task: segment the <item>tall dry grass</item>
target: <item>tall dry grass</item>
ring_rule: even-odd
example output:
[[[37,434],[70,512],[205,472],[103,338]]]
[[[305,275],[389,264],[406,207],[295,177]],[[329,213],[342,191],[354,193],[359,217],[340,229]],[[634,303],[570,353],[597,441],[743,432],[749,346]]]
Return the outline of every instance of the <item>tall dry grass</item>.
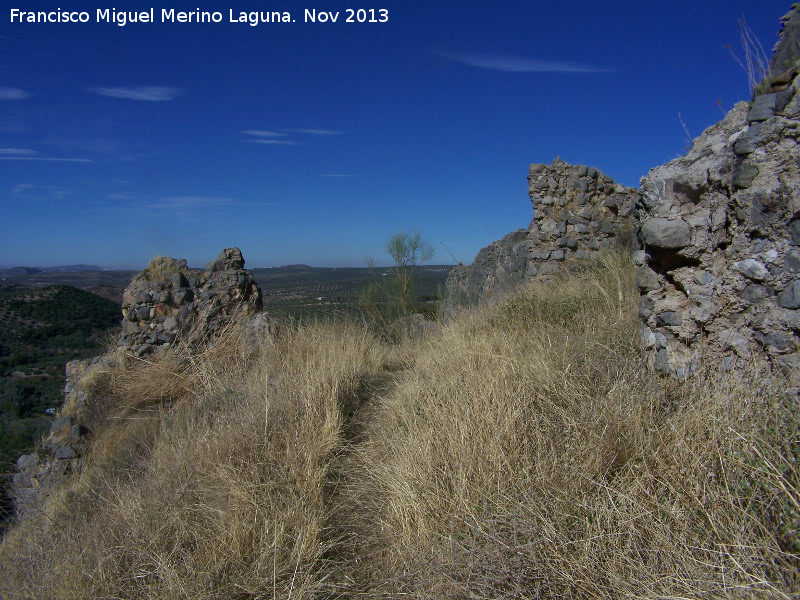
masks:
[[[97,380],[110,392],[102,426],[80,477],[62,490],[38,520],[30,521],[7,536],[2,547],[4,574],[0,595],[23,598],[233,598],[256,597],[303,598],[324,587],[325,553],[334,540],[327,539],[325,495],[330,463],[340,445],[344,418],[362,380],[377,368],[379,357],[366,331],[341,323],[330,325],[311,325],[283,335],[272,345],[252,348],[242,330],[233,328],[200,354],[175,353],[119,365]]]
[[[9,532],[0,547],[0,597],[26,598],[791,598],[800,593],[800,497],[797,459],[800,428],[798,401],[757,364],[721,376],[713,368],[684,382],[657,377],[644,368],[639,350],[637,299],[630,259],[610,255],[594,268],[523,288],[498,304],[465,313],[429,337],[388,348],[357,325],[308,323],[282,332],[272,344],[258,346],[235,326],[203,352],[185,349],[145,361],[122,360],[87,380],[109,400],[88,407],[96,435],[85,468],[34,519]]]
[[[420,350],[415,367],[383,402],[370,425],[369,440],[353,458],[352,469],[361,474],[351,488],[350,511],[361,516],[349,548],[359,557],[357,591],[371,596],[437,598],[790,598],[800,591],[797,577],[800,523],[797,458],[800,410],[780,389],[761,384],[757,367],[721,378],[710,372],[687,383],[662,380],[643,370],[638,344],[637,295],[627,259],[610,256],[599,268],[572,275],[546,286],[532,285],[497,306],[473,312],[448,325],[439,338]]]

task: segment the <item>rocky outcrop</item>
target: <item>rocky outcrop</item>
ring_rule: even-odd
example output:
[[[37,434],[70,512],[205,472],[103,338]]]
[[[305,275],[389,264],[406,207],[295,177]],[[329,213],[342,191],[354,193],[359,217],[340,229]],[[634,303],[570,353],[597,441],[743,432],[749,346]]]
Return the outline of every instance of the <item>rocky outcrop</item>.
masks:
[[[261,313],[262,301],[261,290],[244,267],[244,260],[238,247],[225,250],[201,272],[189,270],[186,261],[163,257],[154,259],[147,268],[137,275],[123,295],[123,331],[120,338],[120,352],[131,352],[137,356],[165,350],[176,340],[183,339],[191,343],[208,341],[235,318],[246,318],[243,333],[252,345],[272,343],[273,326],[266,314]],[[67,363],[63,405],[60,416],[53,421],[48,435],[36,452],[22,456],[18,460],[11,490],[17,519],[24,519],[40,511],[45,499],[59,488],[65,477],[81,470],[88,445],[87,437],[92,433],[83,420],[87,405],[103,406],[108,400],[101,397],[88,398],[84,378],[91,377],[92,369],[109,370],[121,356],[112,352],[105,356]]]
[[[797,73],[797,63],[800,58],[800,12],[796,3],[789,12],[781,20],[781,29],[779,33],[779,40],[774,47],[773,54],[768,66],[768,76],[764,88],[766,92],[776,92],[788,88],[792,80]]]
[[[641,202],[636,205],[637,235],[637,283],[641,291],[639,311],[642,321],[642,342],[652,363],[660,370],[681,376],[691,373],[704,361],[719,361],[724,369],[731,369],[738,361],[761,355],[787,373],[800,368],[800,188],[800,98],[795,63],[767,82],[763,88],[774,91],[757,96],[752,104],[740,103],[720,123],[708,129],[696,140],[688,154],[653,170],[641,181]],[[783,52],[780,42],[776,55],[797,56]],[[793,9],[789,23],[795,23],[797,11]],[[787,33],[781,42],[796,38]]]
[[[68,474],[79,471],[83,464],[83,455],[88,443],[85,436],[90,432],[73,417],[61,416],[53,420],[47,437],[35,452],[19,457],[16,464],[17,470],[12,479],[12,494],[17,519],[25,519],[41,510],[44,500],[58,488]],[[86,374],[87,368],[101,363],[106,364],[109,360],[106,356],[93,359],[71,361],[66,364],[65,405],[70,407],[70,413],[76,413],[87,401],[86,393],[80,385],[80,381]]]
[[[148,267],[133,279],[123,296],[123,330],[119,342],[138,356],[166,347],[180,337],[190,335],[194,338],[204,339],[223,328],[235,314],[254,315],[262,311],[262,294],[250,271],[243,268],[245,263],[239,248],[229,248],[222,251],[216,260],[208,263],[204,271],[198,272],[188,269],[186,261],[169,258],[154,259]]]
[[[628,244],[630,240],[632,207],[637,191],[618,184],[595,168],[581,165],[573,166],[557,158],[552,164],[532,164],[528,172],[529,194],[533,207],[533,218],[528,228],[516,230],[498,241],[480,250],[472,264],[455,266],[451,271],[446,284],[447,296],[443,304],[443,312],[447,314],[462,306],[488,300],[530,278],[548,276],[566,262],[590,258],[600,250],[615,244]]]

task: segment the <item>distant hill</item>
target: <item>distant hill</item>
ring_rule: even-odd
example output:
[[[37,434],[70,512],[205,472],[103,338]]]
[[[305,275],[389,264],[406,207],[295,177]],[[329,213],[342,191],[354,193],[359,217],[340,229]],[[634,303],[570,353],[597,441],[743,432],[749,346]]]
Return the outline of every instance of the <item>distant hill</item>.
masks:
[[[77,264],[79,265],[68,265],[49,267],[16,267],[4,269],[0,269],[0,278],[12,278],[37,274],[40,273],[68,273],[92,271],[114,271],[110,268],[91,265]]]

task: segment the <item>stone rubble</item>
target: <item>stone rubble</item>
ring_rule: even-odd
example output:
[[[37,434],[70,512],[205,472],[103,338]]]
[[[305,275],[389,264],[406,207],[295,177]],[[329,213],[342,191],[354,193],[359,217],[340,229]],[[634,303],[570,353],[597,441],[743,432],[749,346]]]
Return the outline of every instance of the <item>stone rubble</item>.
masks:
[[[462,306],[489,300],[532,277],[545,277],[555,272],[562,264],[594,257],[597,252],[614,244],[629,245],[632,225],[632,206],[637,196],[636,190],[618,184],[595,168],[581,165],[573,166],[557,158],[552,164],[532,164],[528,172],[529,194],[534,210],[533,218],[528,228],[516,230],[494,243],[480,250],[472,264],[455,266],[451,271],[446,283],[447,296],[443,305],[442,314],[450,314]]]
[[[641,199],[636,208],[638,254],[637,282],[642,292],[639,310],[642,321],[642,342],[655,368],[683,377],[696,370],[702,361],[717,360],[728,370],[739,361],[762,355],[787,373],[800,366],[798,340],[800,297],[800,204],[800,95],[796,95],[797,81],[788,88],[758,96],[752,104],[740,103],[721,122],[702,133],[687,155],[652,170],[641,182]]]
[[[480,251],[471,265],[455,267],[448,278],[444,317],[462,306],[486,301],[530,278],[547,276],[566,261],[585,258],[613,243],[627,244],[632,227],[636,282],[640,290],[641,342],[650,363],[661,371],[683,377],[696,370],[703,361],[717,361],[725,371],[740,361],[763,357],[785,374],[800,380],[800,163],[800,98],[797,75],[800,68],[800,7],[795,4],[782,20],[783,27],[766,77],[752,103],[739,103],[720,122],[703,132],[686,155],[650,171],[638,190],[620,186],[593,168],[569,165],[557,159],[552,165],[531,164],[528,180],[535,216],[528,229],[517,230]]]
[[[166,257],[157,259],[146,269],[137,275],[125,291],[123,299],[123,330],[119,340],[120,350],[141,357],[151,353],[166,351],[174,342],[205,343],[235,318],[247,318],[245,333],[249,342],[255,345],[272,343],[273,325],[268,316],[262,312],[262,292],[249,271],[244,269],[244,260],[238,247],[223,250],[215,261],[210,262],[202,273],[188,269],[186,261]],[[16,519],[24,519],[40,510],[46,497],[55,491],[67,474],[81,471],[88,442],[89,429],[75,419],[89,400],[81,382],[91,368],[106,368],[112,366],[116,358],[112,353],[89,360],[78,360],[67,363],[64,406],[70,416],[60,416],[53,421],[48,435],[37,452],[19,457],[12,485]],[[92,398],[92,402],[103,404],[104,398]]]
[[[177,339],[190,335],[194,338],[204,338],[220,331],[237,314],[256,316],[262,309],[262,294],[250,271],[244,268],[244,260],[239,248],[229,248],[222,251],[217,259],[207,264],[205,271],[195,272],[188,269],[185,260],[159,259],[168,273],[167,279],[150,274],[148,269],[137,275],[123,294],[123,329],[120,339],[120,345],[128,347],[137,357],[166,348]]]

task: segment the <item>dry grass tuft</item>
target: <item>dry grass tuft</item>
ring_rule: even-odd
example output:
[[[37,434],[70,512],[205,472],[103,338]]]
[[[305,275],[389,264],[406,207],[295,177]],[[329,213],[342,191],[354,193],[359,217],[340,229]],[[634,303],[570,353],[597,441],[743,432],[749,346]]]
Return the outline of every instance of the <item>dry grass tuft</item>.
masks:
[[[191,270],[187,268],[185,261],[180,261],[170,257],[157,256],[150,260],[148,266],[142,271],[134,277],[134,282],[142,280],[152,282],[156,282],[169,280],[173,274],[180,272],[187,276],[191,274]]]
[[[349,323],[307,324],[283,332],[271,346],[255,347],[237,325],[202,352],[181,348],[145,361],[122,361],[92,378],[108,400],[96,407],[96,437],[84,470],[48,502],[42,515],[8,532],[0,548],[4,569],[0,596],[12,598],[635,598],[792,598],[800,592],[800,500],[798,466],[800,414],[796,398],[756,366],[723,376],[712,370],[685,382],[660,379],[642,368],[632,264],[627,259],[609,255],[599,266],[546,285],[529,285],[501,303],[464,314],[428,338],[387,349],[360,327]]]

